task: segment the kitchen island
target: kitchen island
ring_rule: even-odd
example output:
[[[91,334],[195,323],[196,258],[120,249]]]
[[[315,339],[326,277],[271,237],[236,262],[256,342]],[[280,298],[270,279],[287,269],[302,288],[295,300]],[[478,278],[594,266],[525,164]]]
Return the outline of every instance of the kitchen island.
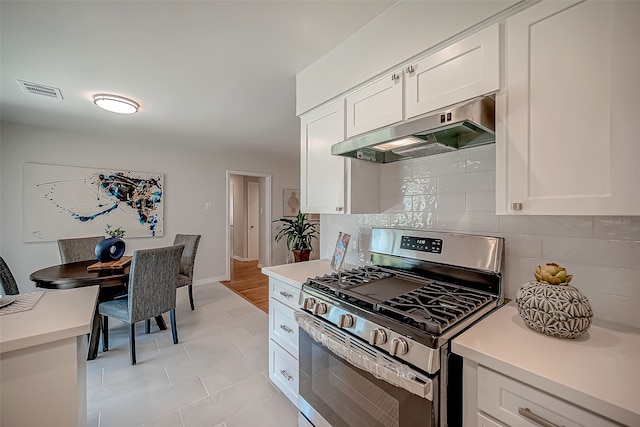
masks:
[[[90,286],[75,289],[46,292],[32,309],[0,316],[0,395],[1,407],[0,424],[4,427],[54,426],[85,426],[87,421],[86,366],[87,335],[91,328],[99,286]]]
[[[531,425],[526,418],[541,417],[553,423],[548,425],[640,426],[640,401],[637,390],[640,379],[640,330],[611,323],[594,321],[586,334],[572,340],[552,337],[533,331],[526,326],[513,302],[502,307],[453,340],[452,351],[464,358],[465,427],[474,426]]]

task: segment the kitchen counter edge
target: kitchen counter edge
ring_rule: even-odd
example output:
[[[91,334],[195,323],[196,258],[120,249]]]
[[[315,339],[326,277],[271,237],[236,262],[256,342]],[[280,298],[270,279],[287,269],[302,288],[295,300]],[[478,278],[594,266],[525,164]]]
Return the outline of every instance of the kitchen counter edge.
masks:
[[[572,340],[553,337],[536,332],[528,328],[518,313],[516,303],[512,302],[500,308],[454,339],[452,343],[452,351],[465,358],[582,407],[624,425],[640,425],[640,402],[637,398],[637,386],[640,382],[640,330],[611,323],[594,321],[586,334]]]
[[[292,286],[299,288],[305,283],[307,279],[332,273],[329,259],[321,259],[302,262],[265,267],[262,268],[262,273]]]

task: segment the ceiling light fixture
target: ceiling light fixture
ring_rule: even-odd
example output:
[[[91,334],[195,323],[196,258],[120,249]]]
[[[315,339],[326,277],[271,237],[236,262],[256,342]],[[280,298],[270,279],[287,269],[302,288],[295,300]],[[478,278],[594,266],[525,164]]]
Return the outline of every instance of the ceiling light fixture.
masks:
[[[132,114],[137,112],[139,108],[139,104],[129,99],[119,96],[115,95],[103,94],[99,94],[94,96],[94,103],[99,107],[105,110],[121,114]]]

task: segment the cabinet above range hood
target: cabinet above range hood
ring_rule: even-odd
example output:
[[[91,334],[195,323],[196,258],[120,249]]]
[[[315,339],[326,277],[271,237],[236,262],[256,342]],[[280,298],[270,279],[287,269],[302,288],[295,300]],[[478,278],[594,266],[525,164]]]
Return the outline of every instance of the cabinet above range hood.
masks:
[[[495,142],[495,100],[487,96],[474,99],[461,104],[411,120],[363,134],[333,145],[331,149],[331,154],[381,163],[385,163],[438,154]]]

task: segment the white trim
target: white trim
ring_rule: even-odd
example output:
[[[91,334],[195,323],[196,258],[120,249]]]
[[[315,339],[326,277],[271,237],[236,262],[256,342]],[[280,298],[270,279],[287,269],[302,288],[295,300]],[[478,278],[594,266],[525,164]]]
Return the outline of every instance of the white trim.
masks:
[[[225,247],[225,256],[226,267],[225,278],[219,280],[230,280],[231,275],[230,232],[229,188],[230,184],[230,175],[236,175],[257,177],[265,179],[265,205],[264,220],[266,226],[260,232],[260,240],[264,239],[265,245],[265,260],[266,265],[271,265],[271,229],[272,193],[272,175],[266,173],[230,170],[226,170],[225,207],[225,221],[226,227],[225,234],[226,238]]]

